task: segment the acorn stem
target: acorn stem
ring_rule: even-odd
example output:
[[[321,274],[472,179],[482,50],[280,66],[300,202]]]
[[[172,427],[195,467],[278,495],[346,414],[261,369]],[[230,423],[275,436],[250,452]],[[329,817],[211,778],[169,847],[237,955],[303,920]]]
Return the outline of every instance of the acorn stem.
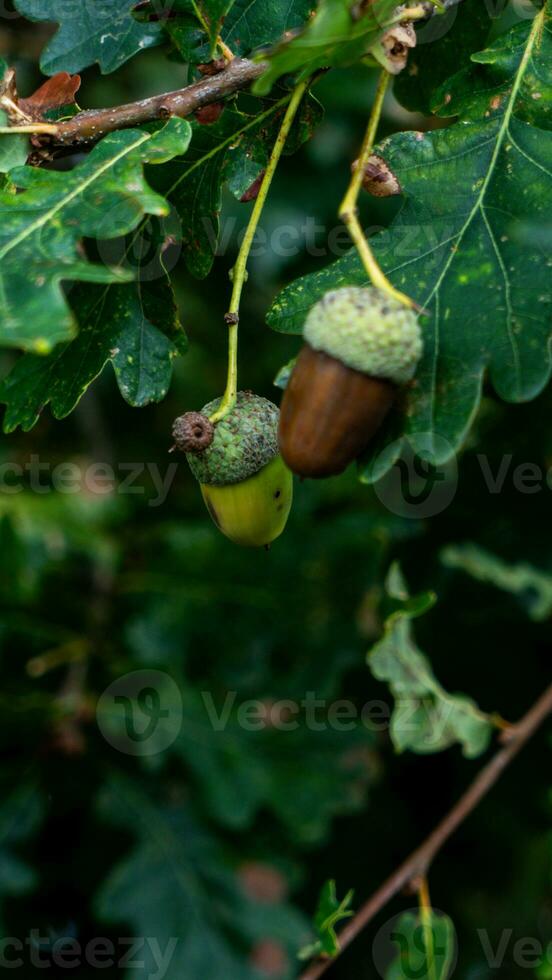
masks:
[[[353,172],[351,180],[339,210],[339,215],[346,226],[372,284],[408,307],[418,309],[412,298],[395,289],[383,272],[365,236],[359,220],[357,204],[367,163],[373,151],[384,102],[391,78],[391,74],[384,69],[380,75],[373,105],[357,165]]]
[[[310,78],[297,84],[293,92],[271,153],[237,258],[233,271],[233,286],[229,310],[225,317],[228,327],[228,372],[226,388],[218,410],[211,417],[211,422],[216,423],[232,410],[236,402],[238,379],[238,335],[240,300],[247,273],[247,265],[254,238],[273,178],[292,125],[304,95],[310,83]]]

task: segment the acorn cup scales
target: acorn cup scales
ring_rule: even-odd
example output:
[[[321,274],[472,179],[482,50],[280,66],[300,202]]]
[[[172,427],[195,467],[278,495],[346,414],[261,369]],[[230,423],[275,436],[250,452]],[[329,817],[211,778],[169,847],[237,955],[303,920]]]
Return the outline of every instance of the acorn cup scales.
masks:
[[[421,334],[416,314],[388,295],[373,287],[346,287],[326,294],[309,312],[304,327],[304,344],[292,373],[282,401],[279,429],[280,452],[290,469],[302,477],[321,478],[340,473],[363,452],[393,405],[399,386],[412,380],[422,352]]]
[[[219,408],[220,399],[209,403],[199,412],[189,412],[175,420],[173,431],[176,447],[185,453],[191,469],[199,483],[204,501],[211,517],[221,532],[236,543],[248,547],[267,546],[283,532],[291,508],[293,492],[293,477],[279,454],[277,435],[279,410],[273,403],[250,392],[239,392],[235,406],[223,419],[213,425],[208,418]]]

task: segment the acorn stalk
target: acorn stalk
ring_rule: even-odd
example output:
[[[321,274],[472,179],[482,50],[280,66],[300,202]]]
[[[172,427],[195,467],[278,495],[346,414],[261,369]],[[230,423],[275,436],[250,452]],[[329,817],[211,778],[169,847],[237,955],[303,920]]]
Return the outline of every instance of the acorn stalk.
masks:
[[[319,478],[339,474],[364,451],[393,405],[399,386],[411,381],[422,352],[421,333],[415,313],[387,294],[373,287],[362,288],[346,287],[326,294],[309,312],[304,328],[304,344],[292,373],[282,401],[279,430],[279,444],[283,458],[292,471],[303,477]]]

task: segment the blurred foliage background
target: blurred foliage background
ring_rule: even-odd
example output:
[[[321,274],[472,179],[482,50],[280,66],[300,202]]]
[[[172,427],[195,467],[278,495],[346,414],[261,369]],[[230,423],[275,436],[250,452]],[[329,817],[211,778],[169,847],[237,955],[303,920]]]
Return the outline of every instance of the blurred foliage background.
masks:
[[[24,975],[35,973],[31,950],[49,962],[55,940],[109,938],[121,955],[120,936],[157,937],[162,949],[173,935],[181,940],[165,975],[169,980],[255,980],[298,977],[297,949],[312,938],[310,921],[323,881],[335,877],[340,895],[354,887],[356,905],[371,892],[452,804],[479,766],[453,749],[436,756],[395,755],[385,732],[357,722],[343,732],[327,721],[328,706],[345,698],[357,707],[391,698],[365,667],[365,652],[380,634],[383,578],[392,559],[399,559],[413,590],[435,589],[439,602],[417,625],[417,638],[446,689],[466,691],[482,706],[515,721],[550,678],[551,621],[532,622],[523,602],[443,565],[444,546],[473,540],[510,562],[527,561],[552,575],[549,527],[551,485],[526,494],[515,488],[511,474],[520,463],[552,468],[551,393],[515,408],[487,398],[461,459],[455,497],[444,511],[424,521],[392,514],[352,471],[331,481],[298,484],[288,529],[268,553],[238,550],[212,527],[186,465],[169,456],[171,420],[182,411],[199,407],[223,389],[226,364],[224,314],[238,235],[250,207],[227,196],[222,217],[229,243],[206,282],[193,280],[180,265],[175,279],[190,351],[176,363],[173,385],[164,403],[138,411],[125,406],[107,369],[70,418],[56,423],[46,410],[34,431],[1,438],[0,463],[45,464],[38,487],[27,470],[20,493],[4,484],[0,497],[0,648],[3,672],[0,724],[0,896],[4,935],[34,938],[25,955]],[[433,903],[453,917],[459,940],[458,977],[508,980],[537,975],[514,955],[515,942],[525,937],[552,943],[550,731],[543,732],[441,854],[430,875]],[[304,249],[304,221],[316,221],[318,246],[325,248],[373,93],[373,74],[361,69],[330,74],[316,88],[326,115],[313,140],[281,165],[262,224],[265,233],[289,225],[297,245],[287,256],[266,248],[254,258],[243,306],[240,361],[242,385],[276,399],[272,378],[297,349],[298,340],[271,334],[264,324],[265,311],[281,285],[331,258]],[[96,721],[97,700],[114,681],[138,670],[158,671],[175,680],[183,699],[183,724],[172,745],[152,755],[130,756],[104,737]],[[186,84],[186,70],[154,48],[108,78],[86,70],[80,97],[82,107],[118,103]],[[17,66],[20,91],[28,93],[40,82],[35,61],[48,32],[21,19],[0,20],[0,54]],[[414,902],[406,895],[393,902],[327,975],[340,980],[376,977],[370,946],[381,924]],[[53,489],[51,471],[62,462],[114,466],[119,482],[109,491],[92,479],[75,494]],[[282,699],[300,702],[310,695],[324,702],[315,731],[303,714],[297,731],[281,731]],[[244,731],[236,711],[249,698],[263,703],[267,719],[261,731]],[[141,470],[130,493],[121,485],[130,464],[155,466],[170,485],[160,501],[150,470]],[[103,976],[156,976],[150,947],[137,954],[144,968],[106,967]],[[384,124],[387,131],[427,125],[389,101]],[[366,225],[386,225],[396,204],[363,201]],[[219,713],[229,692],[234,699],[225,730],[216,732],[207,712],[209,697]],[[492,494],[485,482],[483,456],[492,474],[511,456],[503,490]],[[499,968],[488,963],[487,950],[504,953]],[[98,971],[84,962],[74,973],[92,978]],[[2,376],[15,358],[1,354]]]

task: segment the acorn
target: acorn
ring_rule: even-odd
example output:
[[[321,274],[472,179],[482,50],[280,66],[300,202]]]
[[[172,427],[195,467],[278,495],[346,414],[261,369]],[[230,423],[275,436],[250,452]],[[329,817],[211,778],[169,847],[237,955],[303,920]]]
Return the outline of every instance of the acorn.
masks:
[[[273,403],[250,392],[239,392],[234,407],[219,421],[214,424],[209,419],[220,406],[220,399],[210,402],[199,412],[189,412],[175,420],[173,431],[176,448],[185,453],[192,472],[200,484],[202,495],[211,517],[220,531],[237,544],[249,547],[267,546],[283,532],[291,508],[293,492],[293,478],[278,451],[278,430],[279,410]]]
[[[285,391],[280,411],[279,444],[283,458],[292,471],[303,477],[319,478],[339,474],[364,451],[393,405],[399,387],[412,379],[422,353],[422,337],[416,314],[395,298],[376,288],[346,287],[326,293],[309,311],[303,330],[305,343],[300,353]]]

